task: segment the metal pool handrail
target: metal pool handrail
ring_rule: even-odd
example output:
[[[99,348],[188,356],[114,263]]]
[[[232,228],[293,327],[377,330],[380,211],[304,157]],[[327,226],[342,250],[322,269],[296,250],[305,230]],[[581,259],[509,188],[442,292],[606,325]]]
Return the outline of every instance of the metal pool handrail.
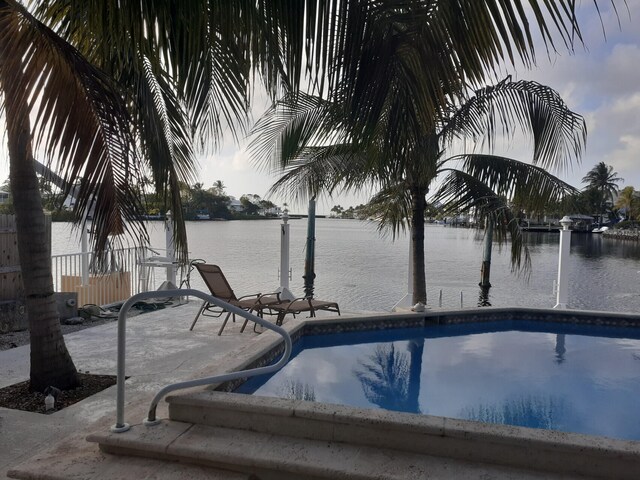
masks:
[[[277,363],[269,366],[240,371],[171,384],[164,387],[156,394],[152,401],[144,424],[150,426],[161,422],[156,417],[156,409],[159,402],[166,394],[176,390],[224,382],[241,378],[246,378],[277,371],[287,363],[292,350],[292,341],[288,333],[281,327],[239,308],[201,291],[193,289],[175,289],[170,290],[143,292],[132,296],[122,306],[118,317],[117,356],[117,401],[116,424],[110,428],[112,432],[119,433],[129,430],[131,426],[124,422],[126,334],[126,314],[137,301],[153,298],[193,296],[223,308],[229,312],[240,316],[278,333],[283,337],[285,344],[285,349],[281,358]]]

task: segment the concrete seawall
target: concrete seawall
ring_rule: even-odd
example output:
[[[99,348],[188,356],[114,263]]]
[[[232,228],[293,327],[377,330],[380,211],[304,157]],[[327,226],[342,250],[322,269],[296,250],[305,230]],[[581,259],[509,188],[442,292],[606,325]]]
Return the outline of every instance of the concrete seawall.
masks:
[[[640,241],[640,229],[618,229],[616,230],[609,230],[601,234],[607,238],[626,240]]]

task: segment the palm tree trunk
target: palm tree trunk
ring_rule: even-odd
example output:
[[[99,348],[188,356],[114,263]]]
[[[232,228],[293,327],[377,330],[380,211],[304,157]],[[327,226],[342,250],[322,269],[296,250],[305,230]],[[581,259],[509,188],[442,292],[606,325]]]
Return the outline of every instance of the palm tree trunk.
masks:
[[[490,280],[491,256],[492,251],[493,229],[493,224],[490,218],[487,218],[486,223],[485,239],[483,253],[483,259],[481,269],[481,280],[479,284],[482,288],[487,288],[491,287]]]
[[[49,386],[54,386],[60,389],[69,389],[78,385],[77,371],[66,347],[62,333],[54,295],[52,278],[50,245],[46,239],[47,232],[32,152],[29,116],[29,110],[25,100],[21,102],[14,97],[9,101],[10,89],[5,88],[10,80],[6,76],[0,79],[0,85],[4,91],[10,165],[10,181],[16,217],[18,248],[25,291],[30,333],[30,387],[32,391],[42,391]]]
[[[426,305],[427,301],[426,288],[425,265],[425,249],[424,244],[425,238],[424,234],[425,224],[424,217],[426,206],[426,198],[427,188],[413,187],[411,191],[412,213],[411,229],[413,252],[413,304],[420,302]]]

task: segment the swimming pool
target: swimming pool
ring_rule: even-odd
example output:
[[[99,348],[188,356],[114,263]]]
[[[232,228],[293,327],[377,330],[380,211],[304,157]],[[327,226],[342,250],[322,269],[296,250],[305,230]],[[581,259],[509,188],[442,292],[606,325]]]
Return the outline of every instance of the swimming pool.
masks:
[[[615,438],[640,440],[640,412],[636,407],[640,392],[640,329],[560,323],[503,320],[498,322],[469,323],[309,336],[303,335],[296,345],[293,357],[287,366],[269,378],[254,378],[235,391],[259,395],[310,400],[361,407],[370,407],[487,422],[601,435]]]

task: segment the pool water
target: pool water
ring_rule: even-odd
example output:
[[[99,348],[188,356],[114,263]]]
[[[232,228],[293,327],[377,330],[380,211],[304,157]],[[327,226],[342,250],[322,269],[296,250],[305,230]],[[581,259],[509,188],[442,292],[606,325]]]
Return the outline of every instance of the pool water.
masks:
[[[619,328],[566,325],[515,321],[324,335],[304,336],[295,346],[292,358],[284,368],[272,376],[255,378],[242,385],[237,392],[408,412],[606,436],[622,439],[640,439],[640,330]]]

